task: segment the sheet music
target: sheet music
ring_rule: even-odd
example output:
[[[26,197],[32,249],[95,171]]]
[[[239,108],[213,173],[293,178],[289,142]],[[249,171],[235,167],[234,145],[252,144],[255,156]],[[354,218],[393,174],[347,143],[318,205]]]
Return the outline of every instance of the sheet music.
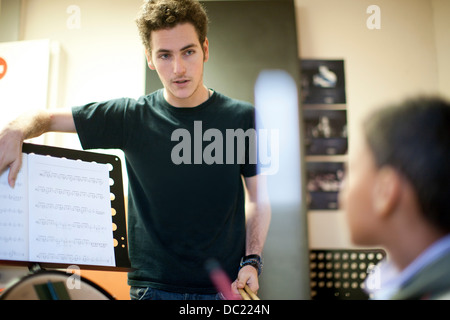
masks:
[[[107,165],[33,154],[28,154],[29,195],[29,221],[30,261],[94,265],[115,266],[115,262],[110,199],[109,173]]]
[[[9,168],[0,176],[0,259],[23,261],[28,260],[28,213],[27,172],[27,155],[23,153],[22,162],[22,167],[17,178],[14,189],[9,186],[8,180]]]

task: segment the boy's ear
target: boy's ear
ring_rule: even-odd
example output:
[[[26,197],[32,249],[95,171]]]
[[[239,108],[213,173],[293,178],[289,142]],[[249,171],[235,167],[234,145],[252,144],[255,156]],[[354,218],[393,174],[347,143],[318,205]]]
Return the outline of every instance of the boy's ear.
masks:
[[[146,49],[145,48],[145,53],[147,61],[148,66],[151,70],[155,70],[156,69],[154,65],[152,60],[151,53]]]
[[[205,62],[207,62],[209,59],[209,42],[207,38],[205,38],[205,40],[203,44],[204,61]]]
[[[378,172],[375,181],[373,189],[373,197],[374,211],[380,218],[389,216],[394,210],[398,203],[401,191],[402,179],[398,171],[391,167],[388,166],[380,168]]]

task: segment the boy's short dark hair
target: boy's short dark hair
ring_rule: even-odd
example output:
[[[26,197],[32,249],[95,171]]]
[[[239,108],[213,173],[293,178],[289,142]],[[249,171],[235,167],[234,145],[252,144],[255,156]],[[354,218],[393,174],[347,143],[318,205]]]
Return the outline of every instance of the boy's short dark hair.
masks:
[[[373,152],[377,166],[381,167],[387,165],[393,167],[409,181],[415,190],[419,204],[428,221],[446,232],[450,232],[450,103],[438,97],[420,97],[409,99],[398,105],[390,106],[376,112],[366,120],[364,127],[365,135],[369,146]]]
[[[136,21],[143,44],[150,54],[151,50],[151,32],[153,31],[175,27],[178,24],[187,22],[192,24],[196,29],[199,39],[202,46],[206,38],[208,26],[208,19],[205,8],[196,0],[145,0],[137,17]]]

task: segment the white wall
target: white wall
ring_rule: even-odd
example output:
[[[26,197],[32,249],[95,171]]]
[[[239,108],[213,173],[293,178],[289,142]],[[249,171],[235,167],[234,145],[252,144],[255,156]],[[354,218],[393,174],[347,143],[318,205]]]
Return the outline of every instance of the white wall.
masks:
[[[450,99],[450,27],[450,1],[446,0],[432,0],[433,13],[434,19],[435,35],[437,55],[438,70],[439,92],[448,99]]]
[[[123,97],[137,98],[144,93],[145,81],[145,62],[143,49],[134,20],[142,0],[97,0],[93,1],[83,0],[25,0],[22,9],[22,21],[21,40],[26,40],[47,38],[60,44],[60,64],[58,96],[58,107],[66,108],[91,102]],[[78,138],[74,135],[58,135],[57,144],[67,147],[79,148]]]
[[[49,100],[54,102],[48,107],[67,108],[92,102],[124,97],[137,98],[145,93],[145,72],[146,66],[143,46],[140,39],[135,21],[142,0],[75,0],[23,0],[22,7],[21,34],[21,40],[26,40],[46,38],[59,44],[59,52],[58,59],[59,71],[51,70],[54,74],[58,74],[57,89],[50,93],[54,98]],[[49,133],[44,135],[46,143],[67,148],[81,149],[78,136],[74,134]],[[117,150],[98,151],[117,155],[122,159],[124,187],[124,192],[127,196],[128,186],[123,151]]]
[[[359,137],[359,127],[363,118],[370,112],[388,102],[396,101],[407,96],[424,93],[449,93],[450,63],[448,59],[450,55],[450,39],[449,35],[450,25],[450,1],[442,0],[296,0],[300,46],[299,50],[301,58],[322,59],[345,59],[345,67],[347,102],[347,112],[349,131],[349,151]],[[345,218],[342,212],[312,212],[308,213],[310,247],[317,248],[353,247],[349,239]],[[379,5],[381,12],[381,28],[370,30],[365,23],[370,15],[366,11],[370,5]]]

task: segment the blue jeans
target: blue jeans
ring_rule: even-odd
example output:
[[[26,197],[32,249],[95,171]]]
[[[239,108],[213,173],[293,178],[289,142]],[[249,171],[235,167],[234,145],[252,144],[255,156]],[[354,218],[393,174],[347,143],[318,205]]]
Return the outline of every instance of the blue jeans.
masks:
[[[140,287],[132,286],[130,289],[130,296],[131,300],[222,300],[223,298],[222,294],[219,293],[211,294],[182,293],[172,292],[165,291],[148,287]]]

